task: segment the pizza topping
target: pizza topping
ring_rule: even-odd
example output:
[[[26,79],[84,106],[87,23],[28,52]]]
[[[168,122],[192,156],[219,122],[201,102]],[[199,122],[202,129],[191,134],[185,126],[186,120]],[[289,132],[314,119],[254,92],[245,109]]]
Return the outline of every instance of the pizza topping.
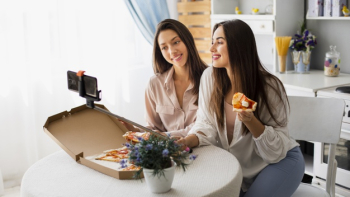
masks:
[[[249,103],[245,101],[242,101],[242,106],[247,107],[249,107]]]
[[[147,140],[149,138],[150,134],[149,132],[129,132],[131,131],[127,132],[122,136],[128,141],[131,142],[138,143],[143,139]]]
[[[101,160],[114,162],[118,162],[119,163],[121,159],[119,157],[113,156],[101,156],[94,159],[99,160]]]

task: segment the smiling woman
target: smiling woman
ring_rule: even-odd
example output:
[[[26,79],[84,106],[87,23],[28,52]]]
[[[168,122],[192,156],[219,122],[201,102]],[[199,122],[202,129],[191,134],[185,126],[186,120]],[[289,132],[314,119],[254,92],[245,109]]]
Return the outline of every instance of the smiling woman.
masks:
[[[0,80],[1,87],[0,96],[1,109],[0,118],[0,165],[6,187],[19,185],[23,174],[37,160],[55,151],[61,149],[43,132],[42,127],[47,117],[65,110],[84,104],[84,100],[67,90],[66,75],[67,70],[85,70],[88,74],[96,76],[99,80],[99,88],[103,90],[103,104],[114,111],[119,115],[129,118],[136,122],[144,123],[143,112],[143,98],[139,97],[139,92],[143,92],[147,81],[152,74],[151,63],[151,47],[137,29],[123,1],[107,0],[101,1],[69,0],[16,0],[12,1],[0,1],[0,71],[1,75]],[[132,114],[137,109],[140,113]]]
[[[200,58],[194,43],[194,39],[191,33],[183,24],[176,20],[166,19],[159,23],[156,30],[153,47],[153,62],[154,76],[152,76],[146,88],[145,96],[146,114],[146,120],[149,128],[162,132],[168,132],[173,136],[182,137],[186,136],[188,132],[192,127],[196,118],[200,77],[207,66]],[[135,128],[131,125],[124,123],[129,130],[138,131],[138,128]]]

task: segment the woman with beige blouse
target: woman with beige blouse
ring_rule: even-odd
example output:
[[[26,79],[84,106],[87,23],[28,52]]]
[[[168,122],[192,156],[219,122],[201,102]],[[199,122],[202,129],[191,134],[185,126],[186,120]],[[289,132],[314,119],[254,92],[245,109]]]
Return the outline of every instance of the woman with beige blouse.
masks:
[[[155,75],[151,77],[146,89],[145,94],[146,117],[147,127],[157,131],[170,133],[171,136],[182,137],[186,136],[189,131],[192,127],[196,119],[196,114],[198,106],[198,96],[200,79],[203,72],[207,66],[200,58],[194,42],[194,38],[188,29],[183,24],[178,21],[170,19],[166,19],[158,24],[154,39],[153,54],[153,67]],[[136,128],[129,124],[123,122],[129,131],[139,131],[139,128]]]

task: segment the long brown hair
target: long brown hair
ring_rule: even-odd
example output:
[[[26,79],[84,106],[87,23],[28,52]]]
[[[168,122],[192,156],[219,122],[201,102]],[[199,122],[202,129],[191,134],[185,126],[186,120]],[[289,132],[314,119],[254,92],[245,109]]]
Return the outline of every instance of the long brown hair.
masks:
[[[164,31],[169,29],[175,31],[186,47],[188,52],[188,57],[186,63],[189,69],[189,74],[190,80],[193,84],[193,88],[192,93],[198,96],[199,90],[200,79],[203,72],[207,67],[207,66],[201,59],[196,48],[193,36],[190,32],[187,27],[180,22],[176,20],[170,19],[165,19],[158,24],[154,39],[153,50],[153,69],[155,74],[159,73],[161,74],[165,72],[170,69],[173,65],[166,61],[162,54],[159,46],[158,39],[160,32]],[[194,104],[197,105],[198,103],[198,97]]]
[[[271,88],[278,97],[283,101],[281,89],[286,94],[285,90],[281,81],[276,77],[268,72],[261,63],[258,56],[254,34],[249,26],[244,22],[240,20],[231,20],[216,24],[213,29],[213,35],[217,28],[221,26],[223,28],[226,39],[230,65],[233,84],[231,84],[230,79],[225,68],[213,68],[214,85],[214,89],[211,95],[211,102],[210,109],[216,114],[216,118],[219,126],[220,131],[222,131],[224,126],[224,96],[233,88],[234,92],[241,92],[251,99],[258,102],[258,107],[254,113],[255,117],[264,124],[261,120],[260,113],[263,107],[266,107],[272,118],[278,126],[284,126],[287,124],[287,120],[278,121],[272,112],[275,108],[272,107],[274,103],[269,103],[267,92],[267,88]],[[242,124],[243,129],[241,134],[245,135],[249,132],[246,126]],[[283,109],[278,109],[287,111],[287,107],[285,104]],[[288,97],[287,99],[288,107],[289,107]]]

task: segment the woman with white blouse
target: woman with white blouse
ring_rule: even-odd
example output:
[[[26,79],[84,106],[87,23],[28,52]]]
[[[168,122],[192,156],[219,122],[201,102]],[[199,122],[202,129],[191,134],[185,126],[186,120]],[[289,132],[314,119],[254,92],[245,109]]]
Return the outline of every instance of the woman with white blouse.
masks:
[[[192,127],[196,119],[196,114],[198,107],[198,94],[201,75],[207,66],[200,58],[194,42],[194,39],[187,27],[177,20],[167,19],[158,24],[154,39],[153,52],[153,67],[155,75],[150,79],[145,92],[146,117],[147,127],[157,131],[170,133],[173,137],[184,137]],[[130,131],[139,131],[139,128],[134,128],[132,125],[122,122]]]
[[[304,160],[297,142],[290,137],[287,126],[289,114],[289,102],[284,87],[280,80],[268,72],[262,65],[258,56],[253,32],[247,24],[239,20],[217,23],[213,30],[212,45],[211,49],[213,60],[213,67],[206,69],[202,76],[200,85],[197,118],[196,122],[187,136],[177,141],[191,148],[196,146],[213,145],[218,146],[232,153],[240,163],[243,174],[243,179],[240,196],[248,197],[253,196],[266,197],[279,196],[291,196],[297,188],[302,179],[304,172]],[[235,92],[241,92],[258,103],[256,111],[252,111],[233,112],[232,99]]]

